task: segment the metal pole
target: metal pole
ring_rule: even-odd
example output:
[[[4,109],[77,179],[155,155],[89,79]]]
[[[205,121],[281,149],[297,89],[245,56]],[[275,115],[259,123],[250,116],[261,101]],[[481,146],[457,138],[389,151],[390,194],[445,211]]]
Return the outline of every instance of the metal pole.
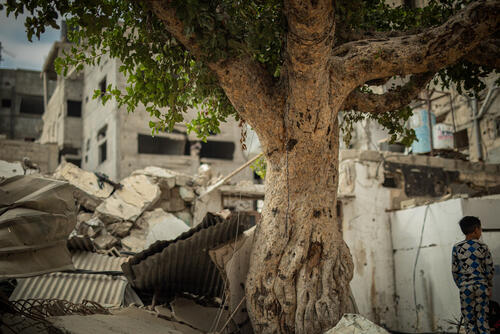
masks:
[[[481,139],[480,128],[478,113],[478,102],[476,97],[475,96],[472,100],[472,107],[473,117],[474,127],[476,146],[478,160],[481,161],[483,160],[482,151]]]

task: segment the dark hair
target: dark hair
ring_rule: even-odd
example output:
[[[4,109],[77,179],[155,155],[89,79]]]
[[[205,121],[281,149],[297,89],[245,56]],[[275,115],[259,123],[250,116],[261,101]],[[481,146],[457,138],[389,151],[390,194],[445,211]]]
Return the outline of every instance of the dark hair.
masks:
[[[460,227],[463,233],[466,235],[474,232],[477,227],[481,227],[481,222],[479,218],[472,216],[464,216],[459,222]]]

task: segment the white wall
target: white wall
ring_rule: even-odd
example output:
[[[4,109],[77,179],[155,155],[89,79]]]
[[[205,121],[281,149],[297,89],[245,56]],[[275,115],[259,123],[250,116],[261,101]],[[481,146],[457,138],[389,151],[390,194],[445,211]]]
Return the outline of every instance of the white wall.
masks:
[[[454,199],[429,205],[423,233],[422,228],[427,205],[394,212],[390,215],[393,241],[398,324],[396,330],[411,333],[442,331],[452,331],[456,330],[455,326],[449,324],[448,320],[460,319],[460,307],[458,290],[453,281],[451,270],[451,253],[453,245],[464,238],[457,223],[464,215],[477,215],[482,221],[484,227],[500,229],[500,223],[496,217],[500,217],[500,199],[493,200],[479,199]],[[483,238],[489,245],[494,257],[494,261],[498,265],[500,258],[500,238],[494,235],[500,232],[486,232]],[[417,252],[421,235],[422,239],[418,261],[415,268]],[[497,299],[500,287],[496,286],[494,290]],[[414,267],[415,273],[415,285],[413,279]],[[414,295],[414,286],[416,291]]]

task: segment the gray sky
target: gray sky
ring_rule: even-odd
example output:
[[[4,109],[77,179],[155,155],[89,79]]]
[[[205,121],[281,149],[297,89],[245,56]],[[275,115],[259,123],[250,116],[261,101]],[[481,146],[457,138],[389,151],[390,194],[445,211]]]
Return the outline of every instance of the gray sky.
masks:
[[[2,44],[2,57],[3,61],[0,64],[0,68],[9,68],[14,69],[18,68],[36,70],[40,71],[44,61],[54,41],[58,40],[60,35],[59,30],[48,28],[38,41],[35,35],[32,44],[28,41],[24,25],[25,16],[19,16],[16,21],[12,13],[8,18],[5,11],[0,11],[0,41]]]

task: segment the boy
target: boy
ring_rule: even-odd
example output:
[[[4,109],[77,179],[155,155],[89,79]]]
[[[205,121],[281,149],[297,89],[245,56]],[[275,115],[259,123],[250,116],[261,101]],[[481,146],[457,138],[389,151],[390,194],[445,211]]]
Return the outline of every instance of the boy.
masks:
[[[477,334],[490,333],[487,319],[489,299],[491,291],[494,270],[491,255],[487,246],[479,240],[482,234],[481,223],[477,217],[469,216],[464,216],[459,223],[460,227],[466,238],[462,241],[454,245],[452,253],[452,272],[454,280],[460,292],[461,311],[467,334],[472,333]]]

